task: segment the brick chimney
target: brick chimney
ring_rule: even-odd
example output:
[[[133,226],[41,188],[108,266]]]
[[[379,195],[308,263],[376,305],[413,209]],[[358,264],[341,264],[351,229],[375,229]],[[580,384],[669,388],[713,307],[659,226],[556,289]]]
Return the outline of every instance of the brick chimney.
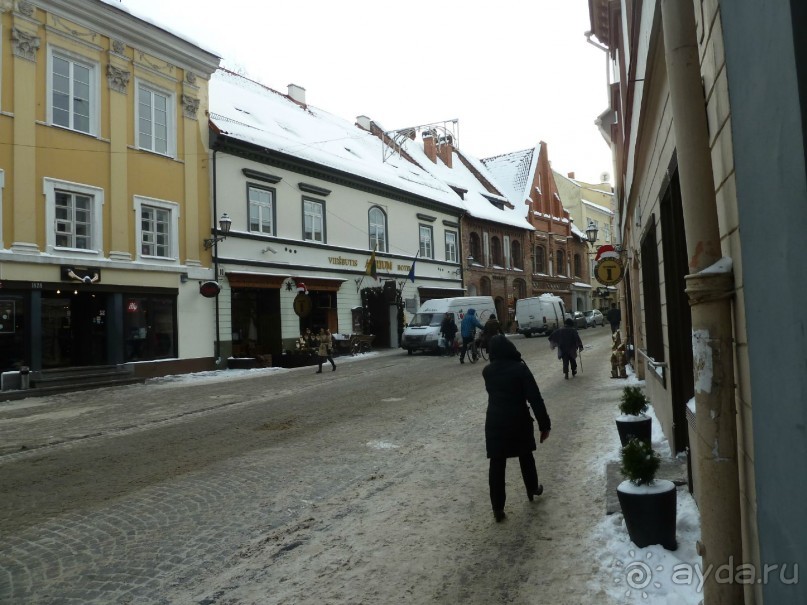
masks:
[[[361,128],[369,132],[371,129],[372,122],[370,118],[366,116],[362,115],[356,118],[356,124]]]
[[[568,176],[569,179],[574,180],[575,178],[575,172],[569,172],[567,176]]]
[[[440,158],[448,168],[452,168],[453,149],[453,139],[451,135],[447,135],[439,138],[437,150]]]
[[[305,107],[306,105],[306,92],[304,88],[295,84],[288,84],[288,96],[295,102]]]
[[[427,130],[422,133],[422,135],[424,146],[424,151],[427,157],[434,163],[436,163],[437,154],[436,133],[432,130]]]

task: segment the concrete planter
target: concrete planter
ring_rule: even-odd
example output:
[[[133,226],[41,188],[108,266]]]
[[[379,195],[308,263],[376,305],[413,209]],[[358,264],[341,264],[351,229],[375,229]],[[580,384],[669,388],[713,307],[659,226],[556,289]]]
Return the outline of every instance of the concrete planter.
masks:
[[[656,480],[650,485],[637,486],[626,480],[617,487],[617,494],[630,538],[633,543],[642,548],[651,545],[658,544],[668,550],[677,550],[676,530],[677,494],[675,484],[667,480]]]
[[[624,447],[634,436],[649,445],[651,444],[652,418],[641,413],[640,415],[620,415],[615,420],[620,438],[621,445]]]

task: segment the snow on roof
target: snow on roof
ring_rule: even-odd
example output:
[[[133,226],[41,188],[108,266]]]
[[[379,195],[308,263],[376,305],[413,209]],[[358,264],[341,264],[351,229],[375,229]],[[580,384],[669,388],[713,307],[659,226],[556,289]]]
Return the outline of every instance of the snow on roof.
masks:
[[[210,83],[210,120],[226,136],[257,145],[269,150],[287,154],[439,202],[455,209],[464,209],[459,196],[444,182],[398,155],[394,155],[383,162],[382,143],[380,139],[350,122],[310,105],[302,106],[283,94],[225,69],[219,69],[212,77]]]
[[[506,205],[501,209],[492,203],[490,199],[508,204],[508,197],[491,193],[461,159],[465,158],[493,187],[497,185],[494,178],[481,161],[454,150],[450,168],[438,157],[436,162],[432,162],[426,154],[421,143],[406,138],[402,146],[411,157],[438,179],[452,186],[466,191],[460,203],[471,216],[478,219],[488,220],[529,230],[535,230],[526,217],[526,211],[521,204],[513,204],[517,207],[511,209]]]
[[[124,12],[128,13],[134,17],[165,31],[218,57],[223,55],[211,47],[183,33],[176,31],[162,23],[151,18],[149,13],[138,8],[136,0],[100,0],[101,2]]]
[[[570,225],[572,233],[577,236],[581,238],[583,240],[587,240],[587,237],[585,233],[572,222]]]
[[[519,205],[530,196],[529,188],[531,184],[531,177],[534,173],[538,157],[535,147],[524,150],[505,154],[481,160],[495,179],[503,188],[503,192],[515,205]]]
[[[615,213],[611,209],[606,207],[584,199],[580,202],[585,205],[596,209],[607,214],[612,215]]]

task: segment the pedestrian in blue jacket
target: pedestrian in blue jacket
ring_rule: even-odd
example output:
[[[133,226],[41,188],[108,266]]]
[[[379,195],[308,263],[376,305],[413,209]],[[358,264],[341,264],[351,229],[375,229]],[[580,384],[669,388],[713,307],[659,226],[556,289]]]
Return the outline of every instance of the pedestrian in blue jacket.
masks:
[[[463,364],[465,355],[469,346],[474,340],[477,328],[484,329],[483,325],[476,316],[475,309],[469,308],[466,313],[461,322],[460,330],[463,342],[460,354],[460,363]]]

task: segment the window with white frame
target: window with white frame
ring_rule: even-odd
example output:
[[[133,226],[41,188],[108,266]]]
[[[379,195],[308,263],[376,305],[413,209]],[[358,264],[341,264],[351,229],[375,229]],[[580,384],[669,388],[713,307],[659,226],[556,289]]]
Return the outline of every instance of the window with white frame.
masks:
[[[445,231],[445,260],[449,262],[458,262],[457,232],[452,231]]]
[[[138,196],[134,196],[134,209],[138,220],[136,228],[136,241],[138,242],[139,258],[151,260],[179,262],[179,247],[178,243],[179,231],[179,205],[173,202]]]
[[[270,188],[265,188],[252,185],[248,185],[248,195],[249,231],[252,232],[270,235],[274,235],[275,215],[275,190]]]
[[[420,256],[426,258],[433,258],[433,228],[429,225],[419,225],[419,244]]]
[[[48,100],[49,122],[54,125],[88,134],[98,134],[98,67],[96,63],[58,49],[49,48],[48,59]]]
[[[158,89],[142,81],[137,81],[136,113],[137,135],[138,148],[163,155],[174,156],[175,140],[174,95]]]
[[[303,239],[307,241],[313,241],[325,243],[325,221],[324,202],[315,200],[303,199],[303,222],[304,228]]]
[[[370,249],[385,252],[387,251],[386,224],[386,213],[380,208],[374,205],[368,212],[369,234],[369,241]]]
[[[46,244],[49,252],[54,250],[79,252],[83,254],[100,255],[102,247],[102,211],[104,200],[104,192],[101,188],[45,177],[43,187],[46,203]]]

